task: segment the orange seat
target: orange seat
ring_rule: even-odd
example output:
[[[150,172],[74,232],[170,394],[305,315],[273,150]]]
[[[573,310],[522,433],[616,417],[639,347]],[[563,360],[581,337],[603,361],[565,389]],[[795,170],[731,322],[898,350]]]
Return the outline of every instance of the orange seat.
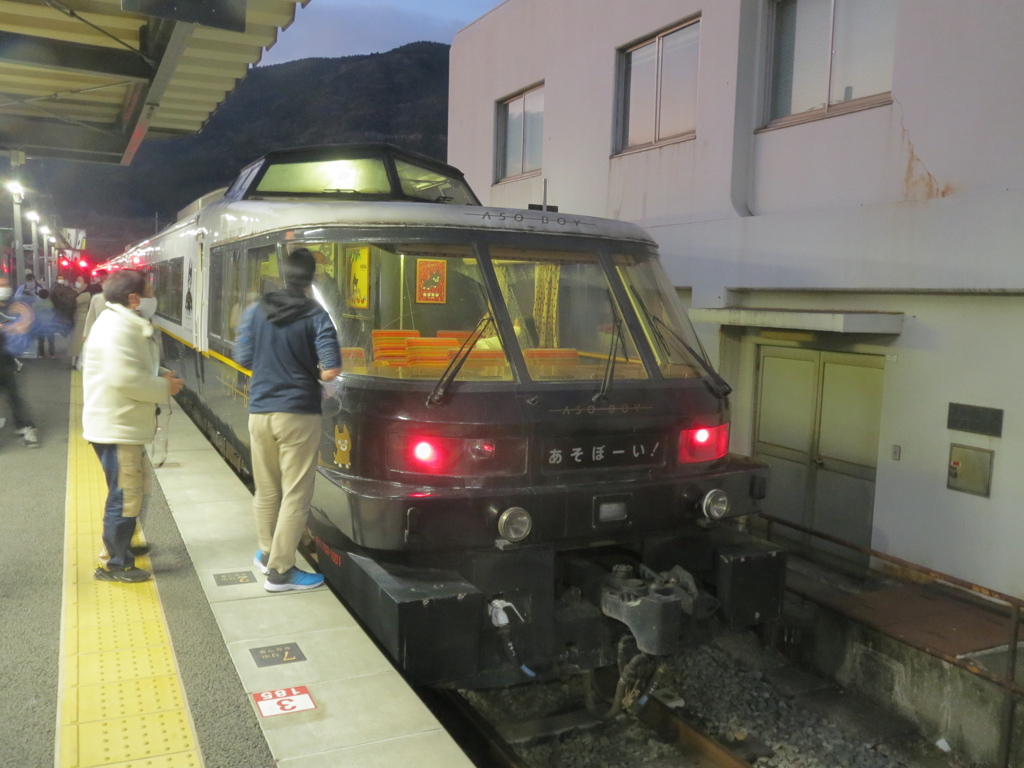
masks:
[[[418,330],[397,329],[393,330],[380,329],[371,331],[373,359],[374,364],[385,365],[404,365],[408,363],[408,339],[417,338],[421,335]]]
[[[420,338],[411,338],[407,340],[408,360],[411,365],[446,365],[449,358],[449,350],[456,349],[460,346],[457,339],[447,337],[435,338]]]

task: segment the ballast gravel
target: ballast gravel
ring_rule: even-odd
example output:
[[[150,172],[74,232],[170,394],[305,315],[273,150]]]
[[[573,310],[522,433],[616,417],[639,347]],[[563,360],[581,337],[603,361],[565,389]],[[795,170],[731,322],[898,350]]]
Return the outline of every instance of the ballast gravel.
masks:
[[[761,649],[753,637],[730,634],[720,636],[714,643],[687,650],[669,660],[660,681],[661,690],[672,693],[688,721],[744,756],[756,768],[966,768],[953,756],[939,751],[908,730],[902,732],[888,728],[884,735],[849,714],[849,710],[816,707],[803,693],[773,679],[779,677],[764,669],[784,669],[784,660]],[[594,728],[569,732],[518,745],[515,750],[534,768],[677,768],[682,765],[680,755],[649,728],[624,715]],[[530,684],[503,690],[467,693],[474,706],[495,725],[523,722],[576,710],[583,707],[583,678],[557,683]],[[820,680],[820,690],[842,697],[842,693]],[[813,683],[811,676],[796,672]]]

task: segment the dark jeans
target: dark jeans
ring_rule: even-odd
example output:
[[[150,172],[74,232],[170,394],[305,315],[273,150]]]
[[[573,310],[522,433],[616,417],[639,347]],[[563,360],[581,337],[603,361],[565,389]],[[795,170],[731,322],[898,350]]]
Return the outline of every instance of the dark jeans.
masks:
[[[44,357],[44,342],[48,342],[50,358],[55,356],[55,334],[51,333],[49,334],[40,334],[37,338],[37,356],[40,358]]]
[[[143,464],[144,448],[140,445],[94,444],[91,444],[100,461],[107,482],[108,492],[104,512],[102,541],[104,547],[99,556],[100,564],[108,570],[113,570],[134,566],[134,558],[129,549],[142,505],[143,487]]]
[[[0,391],[6,392],[9,405],[16,429],[21,429],[27,427],[33,427],[34,425],[26,405],[19,392],[14,359],[5,355],[0,355]]]

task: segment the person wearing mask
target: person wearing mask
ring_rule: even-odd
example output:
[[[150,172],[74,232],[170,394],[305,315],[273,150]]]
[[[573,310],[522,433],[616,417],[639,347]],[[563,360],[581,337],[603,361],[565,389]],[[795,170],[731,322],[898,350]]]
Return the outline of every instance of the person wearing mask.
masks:
[[[79,358],[83,347],[86,318],[89,311],[92,294],[87,291],[88,285],[84,276],[79,275],[76,279],[74,284],[75,298],[75,308],[73,316],[73,327],[69,343],[69,355],[71,359],[70,366],[73,370],[79,368]]]
[[[106,307],[106,300],[103,294],[103,286],[107,278],[108,274],[106,270],[99,270],[95,276],[97,281],[88,286],[88,290],[91,295],[91,299],[87,313],[82,336],[83,342],[87,339],[93,325],[98,316]]]
[[[56,316],[55,309],[47,289],[43,288],[38,291],[37,296],[31,306],[35,317],[31,332],[37,340],[37,356],[40,360],[45,357],[56,358],[55,339],[59,326]],[[45,353],[48,344],[49,354]]]
[[[15,433],[22,437],[26,446],[31,448],[39,446],[37,430],[26,405],[20,394],[16,375],[18,368],[16,359],[7,346],[5,329],[0,327],[0,391],[5,393],[14,423]],[[0,325],[10,328],[19,322],[11,307],[13,303],[13,292],[8,279],[0,274]]]
[[[50,299],[53,303],[57,332],[67,338],[73,329],[76,293],[64,275],[59,275],[49,289]]]
[[[296,568],[296,550],[305,527],[312,496],[319,444],[322,398],[319,381],[332,381],[341,371],[339,342],[329,314],[310,296],[317,261],[309,250],[301,247],[285,257],[282,270],[286,288],[266,294],[258,303],[246,309],[241,319],[235,351],[236,362],[253,371],[249,391],[249,429],[255,490],[253,506],[257,524],[259,545],[253,564],[268,576],[263,587],[270,592],[311,589],[322,585],[325,577]]]
[[[14,294],[14,301],[22,301],[29,297],[36,297],[42,286],[36,279],[32,271],[25,272],[25,280],[23,284],[18,287]]]
[[[157,429],[156,406],[180,391],[184,382],[173,372],[160,367],[158,346],[150,319],[157,308],[152,286],[142,272],[124,269],[111,275],[104,285],[106,308],[96,320],[83,356],[83,436],[93,447],[103,469],[108,487],[103,520],[102,548],[94,575],[95,580],[131,583],[149,580],[151,573],[137,567],[130,546],[143,501],[145,445],[153,440]]]

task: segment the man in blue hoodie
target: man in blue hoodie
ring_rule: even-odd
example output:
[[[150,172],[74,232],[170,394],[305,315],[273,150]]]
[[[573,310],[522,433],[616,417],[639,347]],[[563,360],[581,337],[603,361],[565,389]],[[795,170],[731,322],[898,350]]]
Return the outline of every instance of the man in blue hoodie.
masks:
[[[283,258],[284,289],[266,294],[242,315],[235,347],[235,361],[252,371],[249,393],[249,429],[255,491],[253,504],[260,543],[253,564],[268,576],[264,588],[273,592],[314,588],[323,584],[323,576],[296,568],[296,550],[304,530],[312,496],[319,444],[321,412],[320,381],[331,381],[341,372],[340,346],[333,323],[324,308],[309,296],[317,265],[310,250],[301,247]]]

